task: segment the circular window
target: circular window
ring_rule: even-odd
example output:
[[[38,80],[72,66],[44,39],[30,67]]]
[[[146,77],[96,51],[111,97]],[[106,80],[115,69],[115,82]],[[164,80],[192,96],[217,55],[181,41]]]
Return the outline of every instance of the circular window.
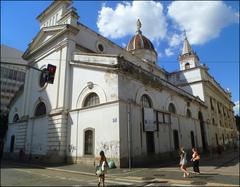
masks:
[[[104,51],[104,47],[103,44],[99,43],[97,45],[98,51],[103,52]]]
[[[46,79],[47,73],[46,74],[47,69],[45,68],[44,68],[41,73],[40,76],[39,81],[39,85],[41,88],[44,87],[45,83],[46,83]]]

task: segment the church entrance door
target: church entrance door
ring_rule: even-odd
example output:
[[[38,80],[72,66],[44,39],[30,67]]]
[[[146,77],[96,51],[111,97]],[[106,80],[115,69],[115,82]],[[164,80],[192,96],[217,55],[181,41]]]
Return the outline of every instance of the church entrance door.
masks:
[[[147,153],[149,153],[150,154],[155,152],[155,148],[154,137],[154,132],[146,132],[146,136],[147,146]]]

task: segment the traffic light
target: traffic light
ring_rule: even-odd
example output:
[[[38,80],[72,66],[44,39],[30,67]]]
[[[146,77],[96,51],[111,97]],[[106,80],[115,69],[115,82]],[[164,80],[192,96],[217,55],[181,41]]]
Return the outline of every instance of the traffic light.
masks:
[[[51,84],[53,84],[54,80],[54,78],[56,70],[56,66],[49,64],[48,63],[47,70],[47,82]]]

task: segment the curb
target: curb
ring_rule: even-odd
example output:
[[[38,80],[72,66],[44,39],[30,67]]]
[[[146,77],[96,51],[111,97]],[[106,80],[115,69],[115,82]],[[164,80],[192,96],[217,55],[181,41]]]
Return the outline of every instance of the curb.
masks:
[[[26,165],[39,168],[46,169],[54,171],[66,172],[85,175],[91,176],[95,176],[97,174],[86,172],[80,171],[76,171],[65,169],[61,169],[57,168],[47,167],[36,164],[31,163],[27,163],[17,162],[9,160],[6,160],[6,161],[14,163],[21,165],[25,165],[26,167]],[[131,171],[125,172],[115,173],[111,174],[109,173],[106,175],[111,176],[115,176],[124,174],[133,173],[137,172],[142,171],[145,169],[150,169],[148,168],[141,168],[138,169],[134,168],[136,169]],[[220,164],[214,168],[217,169],[234,160],[239,157],[234,157],[225,162]],[[164,169],[164,166],[163,167]]]

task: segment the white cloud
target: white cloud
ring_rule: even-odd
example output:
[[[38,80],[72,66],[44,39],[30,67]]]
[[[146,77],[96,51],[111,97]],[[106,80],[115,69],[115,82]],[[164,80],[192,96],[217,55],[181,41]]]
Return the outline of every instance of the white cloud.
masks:
[[[106,37],[119,38],[127,35],[131,35],[135,34],[136,30],[136,22],[139,17],[142,24],[142,28],[141,29],[144,35],[150,39],[150,40],[158,42],[161,39],[165,37],[167,30],[167,24],[165,16],[163,14],[163,7],[160,2],[148,1],[134,1],[131,3],[127,2],[123,3],[118,3],[115,9],[108,7],[105,4],[98,13],[98,18],[97,25],[100,33]]]
[[[181,44],[182,46],[184,38],[183,32],[182,34],[173,33],[175,34],[168,34],[169,36],[167,38],[168,43],[168,47],[169,48],[165,49],[165,54],[166,56],[170,56],[174,55],[174,54],[177,50],[179,53],[179,48]]]
[[[186,30],[187,35],[189,40],[191,44],[203,44],[208,41],[219,36],[221,29],[233,23],[238,23],[239,18],[239,14],[235,12],[229,7],[227,7],[225,3],[221,1],[174,1],[169,5],[168,10],[168,16],[173,19],[181,31]]]
[[[167,48],[166,50],[165,48],[165,55],[168,56],[172,56],[174,53],[171,48]]]
[[[162,52],[158,51],[157,50],[158,56],[158,58],[160,58],[164,56],[164,54]]]
[[[236,116],[237,114],[240,115],[239,112],[240,106],[239,105],[239,101],[235,102],[235,105],[233,109],[234,109],[234,112]]]
[[[178,46],[178,45],[182,44],[184,38],[183,34],[178,34],[174,33],[173,35],[168,38],[168,42],[169,46],[174,47],[174,46]]]

